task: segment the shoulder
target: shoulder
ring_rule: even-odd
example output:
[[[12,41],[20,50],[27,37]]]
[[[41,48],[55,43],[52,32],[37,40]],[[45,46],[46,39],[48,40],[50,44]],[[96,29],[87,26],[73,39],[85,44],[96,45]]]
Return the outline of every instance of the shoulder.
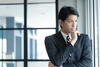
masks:
[[[55,35],[56,34],[52,34],[52,35],[47,36],[46,35],[45,40],[50,40],[54,39]]]
[[[89,36],[86,34],[82,34],[84,33],[80,34],[80,36],[87,37]]]
[[[90,37],[86,34],[80,34],[80,36],[78,37],[83,38],[88,38]]]
[[[60,32],[56,32],[58,33],[52,34],[50,35],[45,37],[45,39],[55,39],[61,37],[61,33]]]
[[[86,34],[81,34],[79,37],[79,41],[80,39],[83,44],[90,44],[91,46],[92,41],[88,35]],[[88,45],[88,46],[89,46],[90,45]]]
[[[91,40],[87,34],[80,34],[80,36],[78,36],[78,41],[85,42],[86,40],[86,42]]]

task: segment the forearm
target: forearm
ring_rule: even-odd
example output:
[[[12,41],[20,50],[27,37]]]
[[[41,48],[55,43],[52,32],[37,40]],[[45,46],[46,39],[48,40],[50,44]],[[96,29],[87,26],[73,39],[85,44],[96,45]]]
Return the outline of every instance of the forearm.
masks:
[[[86,59],[78,61],[77,61],[73,63],[69,63],[64,66],[73,67],[92,67],[92,60],[90,59]]]
[[[45,39],[45,44],[48,56],[49,56],[50,60],[54,65],[59,66],[66,62],[66,61],[69,57],[71,52],[72,53],[74,51],[74,47],[72,45],[66,44],[59,44],[61,45],[67,45],[65,47],[63,46],[63,48],[61,49],[59,49],[54,45],[58,43],[53,42],[55,41],[53,40],[52,39],[48,37],[48,38]]]
[[[68,63],[64,64],[64,66],[62,65],[59,66],[67,67],[66,66],[69,67],[92,67],[92,60],[90,59],[85,59],[71,63]],[[52,66],[56,67],[56,66],[52,64]]]
[[[65,47],[65,49],[56,53],[54,56],[50,56],[50,55],[49,51],[48,53],[50,60],[54,65],[59,66],[66,62],[69,62],[69,59],[68,61],[70,54],[74,51],[74,47],[72,46],[69,46]]]

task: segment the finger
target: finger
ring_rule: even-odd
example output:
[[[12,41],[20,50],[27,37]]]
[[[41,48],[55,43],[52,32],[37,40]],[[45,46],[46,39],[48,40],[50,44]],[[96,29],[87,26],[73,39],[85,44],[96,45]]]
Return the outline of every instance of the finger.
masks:
[[[77,30],[77,35],[80,36],[80,32],[78,31]]]

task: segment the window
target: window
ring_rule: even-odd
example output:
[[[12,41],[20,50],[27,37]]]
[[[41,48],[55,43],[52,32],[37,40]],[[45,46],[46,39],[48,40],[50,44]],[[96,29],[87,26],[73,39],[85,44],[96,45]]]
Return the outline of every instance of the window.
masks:
[[[46,53],[44,41],[45,37],[52,34],[56,32],[56,20],[55,5],[55,1],[53,0],[51,2],[47,1],[49,2],[42,1],[42,2],[40,1],[36,2],[28,0],[28,11],[27,16],[28,14],[27,19],[27,27],[29,28],[28,31],[28,59],[32,59],[36,60],[43,59],[48,59],[47,53]],[[31,50],[30,48],[31,46]],[[34,44],[31,44],[32,43]]]
[[[100,56],[99,58],[100,54],[100,18],[99,20],[100,16],[100,6],[99,8],[100,4],[99,6],[100,1],[98,0],[95,1],[95,0],[94,1],[94,28],[95,26],[94,30],[94,34],[95,38],[94,39],[95,53],[95,61],[94,59],[95,63],[95,67],[100,67]]]
[[[0,2],[0,45],[0,67],[26,67],[34,66],[34,64],[28,66],[28,63],[31,63],[31,61],[38,60],[36,61],[43,60],[49,60],[47,55],[46,52],[44,42],[45,37],[52,34],[56,32],[57,27],[56,22],[56,1],[54,0],[27,0],[27,2],[26,4],[26,0],[18,0],[16,1],[12,0],[6,1],[8,0],[3,0],[5,1]],[[27,11],[26,9],[27,7]],[[26,20],[27,18],[27,22]]]
[[[99,5],[100,1],[98,0],[94,1],[96,0],[88,0],[84,3],[86,3],[86,17],[87,15],[86,19],[87,17],[86,22],[86,29],[87,35],[88,33],[92,40],[92,45],[93,59],[93,67],[100,67],[100,56],[99,58],[100,52],[100,22],[99,24],[100,20],[99,21],[100,14],[100,10]]]

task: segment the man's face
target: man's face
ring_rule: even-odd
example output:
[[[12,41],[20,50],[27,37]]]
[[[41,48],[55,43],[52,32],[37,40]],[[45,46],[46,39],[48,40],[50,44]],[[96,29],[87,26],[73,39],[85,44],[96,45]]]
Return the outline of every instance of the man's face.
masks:
[[[77,31],[76,30],[77,24],[77,18],[78,20],[77,15],[69,15],[68,18],[65,19],[67,20],[61,21],[60,25],[62,26],[61,30],[65,33],[67,34],[73,32]]]

